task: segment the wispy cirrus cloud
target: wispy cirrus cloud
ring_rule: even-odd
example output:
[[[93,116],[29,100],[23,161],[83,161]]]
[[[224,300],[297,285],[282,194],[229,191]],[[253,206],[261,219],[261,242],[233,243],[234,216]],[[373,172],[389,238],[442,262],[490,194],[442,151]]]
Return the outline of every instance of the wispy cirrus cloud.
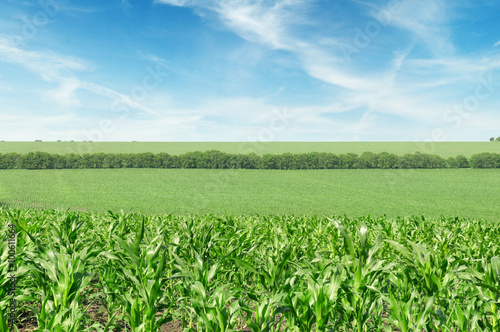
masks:
[[[59,79],[66,74],[70,72],[78,72],[90,69],[89,64],[82,60],[71,57],[58,55],[51,52],[45,52],[22,49],[18,46],[11,43],[8,38],[0,38],[0,61],[6,62],[17,65],[38,74],[44,79],[48,81],[53,81]]]
[[[453,54],[455,47],[450,38],[451,33],[448,27],[449,21],[450,5],[448,1],[442,0],[425,1],[423,0],[404,0],[393,3],[393,10],[397,13],[388,20],[388,25],[403,29],[409,31],[416,38],[417,42],[423,43],[433,54],[440,56]]]
[[[49,51],[41,51],[27,50],[12,44],[7,37],[0,39],[0,61],[17,65],[38,75],[44,80],[58,85],[56,88],[45,91],[44,95],[46,99],[52,100],[63,106],[75,106],[80,105],[76,92],[80,89],[86,90],[95,94],[107,97],[112,100],[120,100],[122,104],[127,105],[134,109],[153,115],[157,115],[157,112],[143,105],[129,96],[97,84],[81,80],[77,77],[79,73],[93,70],[94,66],[88,62],[78,58],[60,55]]]
[[[35,11],[44,11],[36,2],[27,7],[13,1],[0,4],[0,11],[7,13],[0,21],[1,31],[11,34],[0,37],[0,90],[4,112],[16,112],[24,115],[15,119],[6,116],[2,132],[18,138],[38,139],[34,132],[48,132],[49,122],[39,120],[41,113],[63,128],[56,132],[60,139],[71,139],[78,127],[95,128],[103,118],[112,118],[117,130],[104,136],[106,140],[247,140],[269,125],[269,116],[285,106],[295,119],[275,140],[346,140],[423,139],[422,135],[446,123],[450,110],[474,94],[481,80],[487,80],[487,91],[495,91],[488,100],[482,100],[475,113],[469,113],[460,130],[450,133],[449,137],[482,137],[481,122],[488,131],[500,120],[496,109],[500,58],[498,36],[494,23],[482,28],[485,13],[493,23],[496,17],[488,6],[498,5],[500,0],[467,4],[443,0],[354,0],[341,2],[313,0],[159,0],[135,2],[123,0],[106,3],[80,4],[78,11],[66,5],[61,6],[57,16],[46,22],[34,38],[15,44],[8,37],[18,34]],[[21,133],[11,129],[23,123],[23,116],[29,132]],[[116,104],[120,110],[129,109],[131,116],[118,119]]]
[[[385,114],[416,120],[428,125],[442,123],[443,111],[464,94],[478,79],[479,73],[498,70],[500,62],[497,54],[456,55],[456,47],[451,37],[450,23],[454,4],[444,0],[425,1],[421,0],[399,0],[388,3],[359,3],[360,9],[367,13],[355,29],[340,26],[338,32],[319,39],[317,30],[312,38],[303,33],[298,33],[300,26],[315,25],[314,17],[308,16],[309,10],[314,5],[315,1],[209,1],[192,0],[186,1],[158,0],[157,3],[194,8],[195,13],[200,9],[212,12],[223,26],[249,42],[262,45],[274,50],[285,51],[295,55],[299,61],[299,66],[310,76],[337,88],[338,98],[344,106],[343,112],[364,109],[365,113],[359,120],[357,127],[366,130],[376,117],[376,113]],[[345,58],[345,50],[337,46],[349,43],[356,46],[357,38],[363,38],[364,47],[358,47],[353,64]],[[386,38],[391,38],[391,52],[387,50]],[[444,88],[444,93],[436,93],[434,89],[439,86]],[[375,63],[371,67],[364,65],[363,61]],[[387,60],[387,53],[393,53],[392,59]],[[384,57],[385,63],[376,60]],[[367,27],[371,28],[371,38]],[[373,33],[374,26],[377,33]]]

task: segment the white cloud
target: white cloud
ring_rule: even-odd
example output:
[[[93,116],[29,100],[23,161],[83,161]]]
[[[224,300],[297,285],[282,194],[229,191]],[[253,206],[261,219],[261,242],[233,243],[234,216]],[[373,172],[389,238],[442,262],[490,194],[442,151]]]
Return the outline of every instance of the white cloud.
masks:
[[[88,71],[93,69],[92,65],[82,60],[77,58],[59,55],[52,52],[44,51],[36,51],[26,50],[11,44],[7,38],[0,38],[0,61],[17,65],[37,74],[44,80],[53,83],[57,83],[58,87],[45,92],[45,97],[53,100],[60,105],[69,106],[75,106],[80,104],[75,93],[79,89],[83,89],[99,95],[107,97],[133,109],[141,111],[151,115],[157,115],[157,112],[140,103],[131,97],[100,85],[89,82],[81,81],[77,76],[78,72]]]
[[[81,88],[96,94],[107,97],[118,102],[122,106],[128,106],[134,109],[142,111],[151,115],[157,115],[159,113],[142,104],[133,99],[133,98],[100,85],[89,82],[81,82]]]
[[[89,64],[84,61],[72,57],[62,56],[49,52],[33,51],[25,50],[13,45],[7,38],[0,38],[0,61],[6,62],[18,65],[38,74],[48,81],[57,81],[65,74],[69,72],[77,72],[87,70],[89,69]]]
[[[442,0],[427,1],[421,0],[400,0],[393,5],[393,13],[388,21],[389,25],[395,26],[410,31],[416,37],[418,42],[423,42],[435,55],[448,55],[453,53],[455,48],[450,39],[450,32],[447,24],[449,9],[446,1]]]
[[[397,0],[387,7],[378,7],[369,3],[370,17],[358,27],[364,28],[367,23],[379,21],[381,13],[386,15],[378,36],[371,38],[366,47],[358,50],[358,58],[354,59],[352,64],[347,62],[339,47],[346,42],[345,29],[324,38],[310,38],[297,32],[302,24],[310,24],[306,8],[314,1],[244,1],[208,1],[194,0],[181,2],[163,0],[162,3],[203,9],[211,11],[217,15],[219,22],[247,41],[265,46],[271,49],[287,51],[297,56],[302,69],[312,77],[337,87],[339,103],[331,106],[340,108],[342,112],[363,109],[367,110],[362,118],[355,122],[343,123],[351,130],[360,134],[377,130],[378,113],[410,120],[422,125],[433,126],[442,122],[443,113],[466,94],[473,94],[480,73],[500,69],[500,57],[488,55],[455,56],[455,47],[450,38],[449,20],[452,14],[450,4],[444,0],[425,1],[421,0]],[[379,56],[386,57],[387,50],[383,47],[373,56],[380,44],[385,46],[384,39],[391,37],[395,29],[400,36],[409,35],[401,44],[400,48],[392,48],[393,58],[389,63],[375,65],[366,69],[359,69],[358,65],[366,65],[363,60],[369,63]],[[328,131],[322,124],[327,123],[332,128],[332,123],[325,121],[317,107],[304,110],[308,114],[300,118],[309,124],[309,128],[319,128]],[[416,57],[412,52],[417,45],[427,48],[431,57],[423,58]]]
[[[495,47],[500,45],[500,41],[498,41],[492,46]]]
[[[247,41],[243,53],[231,56],[255,58],[256,65],[275,50],[287,52],[298,66],[311,77],[330,85],[336,102],[321,106],[286,107],[295,117],[286,129],[274,135],[273,140],[345,140],[372,135],[385,137],[387,131],[395,139],[420,126],[435,126],[443,122],[443,113],[465,95],[473,93],[478,73],[500,69],[500,58],[493,54],[462,56],[454,55],[455,47],[449,37],[447,5],[445,1],[401,0],[395,2],[399,7],[377,37],[372,39],[349,64],[339,47],[353,35],[337,21],[331,23],[340,29],[328,29],[328,34],[308,33],[304,25],[314,26],[311,31],[317,28],[308,8],[315,1],[283,0],[269,1],[227,0],[156,0],[161,4],[190,7],[199,15],[211,11],[205,19],[216,19],[221,25]],[[81,73],[93,70],[92,64],[78,58],[65,56],[46,51],[21,49],[4,39],[0,39],[0,61],[17,65],[38,75],[55,87],[44,91],[44,96],[61,106],[76,109],[83,104],[81,99],[86,92],[107,98],[111,102],[90,107],[85,103],[86,111],[110,109],[112,101],[119,101],[128,108],[141,111],[145,116],[139,119],[129,117],[113,122],[117,130],[105,135],[104,140],[180,140],[236,140],[247,141],[269,127],[270,117],[281,108],[269,102],[270,98],[218,98],[206,99],[197,107],[177,107],[163,91],[152,91],[145,103],[138,102],[129,96],[101,85],[81,79]],[[52,125],[59,127],[56,139],[75,139],[78,128],[96,128],[96,116],[78,120],[74,117],[52,117],[40,122],[35,118],[23,124],[21,118],[12,121],[13,129],[1,128],[2,132],[11,135],[12,139],[37,139],[28,135],[45,131]],[[481,113],[474,114],[460,130],[468,130],[479,138],[481,120],[497,125],[499,120],[487,114],[495,114],[493,108],[482,104]],[[137,51],[143,59],[172,68],[167,60],[150,53]],[[404,128],[388,128],[387,120],[394,117],[406,122]],[[384,49],[386,40],[394,37],[394,30],[400,39],[396,48]],[[424,58],[412,51],[422,45],[431,52]],[[373,15],[357,25],[362,28],[376,16]],[[385,8],[370,4],[370,8],[380,11]],[[247,49],[258,49],[251,57]],[[238,81],[242,76],[234,75]],[[15,133],[22,127],[22,133]]]
[[[55,101],[62,106],[68,107],[75,106],[79,105],[78,99],[76,98],[75,93],[76,90],[81,87],[79,80],[72,78],[69,78],[61,80],[59,87],[55,89],[48,91],[46,94],[47,97]]]

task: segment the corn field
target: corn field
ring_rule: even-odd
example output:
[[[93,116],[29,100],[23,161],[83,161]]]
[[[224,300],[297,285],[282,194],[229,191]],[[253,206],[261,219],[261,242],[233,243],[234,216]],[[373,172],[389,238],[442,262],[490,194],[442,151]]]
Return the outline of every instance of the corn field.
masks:
[[[0,208],[1,242],[0,289],[0,331],[8,331],[12,304],[15,303],[15,325],[11,330],[28,331],[29,324],[41,331],[135,331],[254,331],[500,331],[500,225],[493,222],[454,218],[427,219],[423,217],[391,219],[366,217],[355,219],[344,217],[227,216],[213,215],[198,216],[152,215],[117,213],[96,214],[49,210],[21,210]],[[8,257],[9,224],[16,230],[15,290],[12,294]]]

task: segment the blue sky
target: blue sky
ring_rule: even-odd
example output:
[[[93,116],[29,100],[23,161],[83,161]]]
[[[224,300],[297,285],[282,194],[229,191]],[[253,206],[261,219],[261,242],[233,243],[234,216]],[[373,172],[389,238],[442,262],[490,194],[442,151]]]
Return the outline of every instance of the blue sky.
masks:
[[[376,1],[278,0],[273,1],[215,0],[75,0],[5,0],[0,4],[0,140],[189,141],[484,141],[500,133],[500,1],[403,0]]]

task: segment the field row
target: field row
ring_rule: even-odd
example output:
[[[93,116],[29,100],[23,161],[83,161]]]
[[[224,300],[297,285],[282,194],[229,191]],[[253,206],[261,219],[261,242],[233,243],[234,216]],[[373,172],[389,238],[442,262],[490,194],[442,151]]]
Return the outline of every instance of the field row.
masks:
[[[59,208],[94,212],[117,211],[121,210],[157,214],[169,213],[180,214],[212,214],[249,215],[258,214],[317,215],[346,214],[351,217],[367,215],[396,217],[400,216],[425,215],[430,217],[455,216],[500,220],[500,175],[498,169],[380,170],[316,170],[312,171],[171,169],[85,169],[81,170],[0,170],[0,205],[4,206],[28,208]]]
[[[378,153],[364,152],[359,156],[353,153],[339,154],[314,152],[301,154],[266,154],[262,156],[255,154],[231,154],[213,150],[203,152],[199,151],[189,152],[179,155],[170,155],[166,153],[147,153],[129,154],[101,153],[80,155],[76,154],[52,154],[44,152],[32,152],[25,154],[9,153],[0,155],[0,169],[77,169],[100,168],[156,168],[219,169],[271,169],[290,170],[313,169],[425,169],[448,168],[500,168],[500,153],[480,153],[472,155],[469,159],[462,155],[445,159],[437,155],[417,153],[399,156],[395,154],[384,152]]]
[[[22,332],[33,326],[50,331],[226,331],[238,330],[259,331],[347,331],[500,331],[500,223],[454,218],[427,219],[423,217],[390,219],[364,217],[360,219],[303,217],[237,217],[212,215],[195,217],[153,216],[130,214],[77,214],[68,212],[0,209],[0,222],[3,238],[0,283],[0,330],[6,331],[8,307],[16,299],[15,310],[16,325]],[[14,272],[17,278],[13,296],[8,294],[12,284],[9,278],[7,240],[10,227],[16,230],[16,255]]]

